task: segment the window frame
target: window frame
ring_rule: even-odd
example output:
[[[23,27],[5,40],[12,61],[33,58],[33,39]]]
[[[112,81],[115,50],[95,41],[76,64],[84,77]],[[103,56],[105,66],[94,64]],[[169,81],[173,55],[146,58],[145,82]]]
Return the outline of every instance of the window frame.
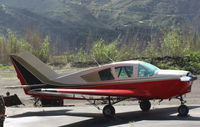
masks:
[[[124,79],[133,78],[133,74],[134,70],[133,66],[117,66],[119,67],[115,67],[115,73],[116,73],[118,78],[120,79]],[[132,69],[130,74],[129,70],[126,68],[129,67],[131,68],[129,69]],[[120,69],[118,73],[117,69]],[[125,74],[125,77],[121,76]]]
[[[135,72],[136,66],[135,64],[122,64],[120,65],[119,65],[111,67],[113,74],[113,75],[116,81],[117,80],[122,80],[133,79],[137,78],[136,74],[138,73],[135,73],[136,71]],[[116,73],[115,68],[119,67],[123,67],[124,66],[132,66],[133,68],[133,72],[132,77],[124,78],[119,78],[117,72]]]

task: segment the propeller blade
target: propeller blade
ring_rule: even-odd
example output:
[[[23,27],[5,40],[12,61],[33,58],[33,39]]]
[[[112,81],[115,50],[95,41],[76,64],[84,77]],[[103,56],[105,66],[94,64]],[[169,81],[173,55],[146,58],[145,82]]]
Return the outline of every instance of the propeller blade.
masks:
[[[187,76],[184,76],[180,77],[180,80],[184,82],[187,82],[192,80],[192,77]]]

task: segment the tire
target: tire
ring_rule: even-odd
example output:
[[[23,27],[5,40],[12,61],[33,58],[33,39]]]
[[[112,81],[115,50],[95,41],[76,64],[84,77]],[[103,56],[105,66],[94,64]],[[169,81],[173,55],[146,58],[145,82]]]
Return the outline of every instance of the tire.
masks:
[[[0,127],[3,127],[4,123],[4,122],[5,121],[0,119]]]
[[[185,105],[180,105],[182,106],[179,106],[178,110],[179,116],[183,117],[187,116],[189,112],[189,108]]]
[[[103,115],[107,118],[113,118],[115,115],[115,108],[111,105],[106,105],[103,109]]]
[[[139,103],[140,107],[142,111],[149,111],[151,107],[151,104],[149,100],[141,100]]]

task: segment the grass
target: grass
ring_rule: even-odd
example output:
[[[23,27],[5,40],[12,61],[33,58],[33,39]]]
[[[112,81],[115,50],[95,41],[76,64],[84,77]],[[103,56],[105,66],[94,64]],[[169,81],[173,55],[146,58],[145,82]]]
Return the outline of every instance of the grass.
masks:
[[[0,64],[0,70],[13,70],[13,66],[11,65],[6,65]]]

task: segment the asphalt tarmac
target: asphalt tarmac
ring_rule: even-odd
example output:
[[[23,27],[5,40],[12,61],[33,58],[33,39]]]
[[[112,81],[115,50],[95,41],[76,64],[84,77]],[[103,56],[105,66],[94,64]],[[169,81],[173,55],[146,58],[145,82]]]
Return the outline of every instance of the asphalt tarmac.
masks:
[[[109,126],[116,127],[170,127],[168,126],[177,127],[200,127],[200,105],[188,105],[190,109],[189,116],[183,118],[177,115],[177,109],[178,105],[153,105],[149,112],[142,112],[138,106],[139,105],[125,106],[120,106],[115,106],[116,112],[116,118],[112,119],[107,119],[103,117],[101,111],[92,106],[85,106],[63,107],[41,108],[8,108],[7,113],[8,117],[6,119],[4,123],[5,127],[105,127]]]

